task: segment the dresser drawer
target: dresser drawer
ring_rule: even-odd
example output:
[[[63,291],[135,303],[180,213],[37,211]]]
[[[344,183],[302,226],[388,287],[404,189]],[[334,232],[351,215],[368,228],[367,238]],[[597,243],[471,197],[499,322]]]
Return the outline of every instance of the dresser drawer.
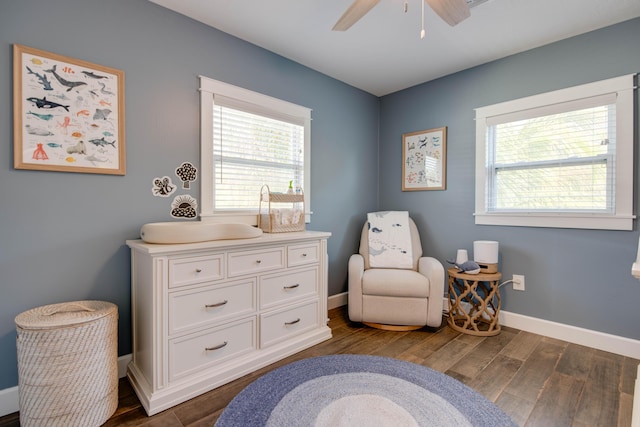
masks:
[[[260,347],[263,348],[286,339],[292,336],[319,326],[318,301],[312,301],[295,307],[270,313],[260,315]]]
[[[224,278],[224,254],[217,254],[208,256],[173,259],[169,259],[169,288],[174,288],[187,285],[209,281],[219,280]]]
[[[288,246],[287,251],[288,259],[287,263],[289,267],[299,266],[317,263],[319,262],[319,242],[308,243],[308,244]]]
[[[174,292],[169,295],[169,331],[171,335],[182,332],[191,328],[203,326],[235,316],[247,315],[256,311],[256,287],[255,278],[250,280],[211,286],[203,288]]]
[[[285,251],[284,247],[276,247],[262,250],[228,253],[228,275],[231,277],[262,272],[277,269],[285,268]]]
[[[318,294],[318,269],[316,267],[305,270],[301,270],[285,273],[287,274],[276,274],[268,276],[264,276],[260,279],[259,292],[261,309],[268,308],[281,303],[292,301]]]
[[[169,341],[169,372],[170,382],[188,375],[198,373],[209,366],[213,366],[252,351],[256,349],[255,339],[256,333],[256,321],[254,316],[225,326],[178,338]]]

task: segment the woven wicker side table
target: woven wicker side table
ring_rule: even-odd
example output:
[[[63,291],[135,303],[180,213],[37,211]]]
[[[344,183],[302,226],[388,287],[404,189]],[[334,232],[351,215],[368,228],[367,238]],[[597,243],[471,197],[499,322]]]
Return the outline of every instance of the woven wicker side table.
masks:
[[[20,420],[21,426],[69,426],[88,427],[101,425],[116,411],[118,402],[117,346],[117,306],[108,302],[94,301],[79,301],[38,307],[16,316]]]
[[[449,289],[448,297],[449,305],[449,313],[448,324],[453,329],[467,334],[479,336],[492,336],[500,333],[501,327],[498,322],[501,302],[499,291],[499,282],[501,278],[501,272],[470,274],[463,273],[452,267],[447,270]]]

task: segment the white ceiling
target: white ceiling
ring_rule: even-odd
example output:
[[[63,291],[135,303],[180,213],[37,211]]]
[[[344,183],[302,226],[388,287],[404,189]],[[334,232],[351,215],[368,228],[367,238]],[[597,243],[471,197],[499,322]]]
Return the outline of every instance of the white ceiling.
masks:
[[[404,0],[383,0],[346,32],[331,31],[333,26],[353,0],[149,0],[285,57],[377,96],[381,96],[516,53],[640,16],[640,0],[489,0],[471,9],[471,17],[454,27],[449,27],[425,4],[426,39],[420,40],[421,18],[421,3],[417,0],[408,0],[409,10],[404,14]]]

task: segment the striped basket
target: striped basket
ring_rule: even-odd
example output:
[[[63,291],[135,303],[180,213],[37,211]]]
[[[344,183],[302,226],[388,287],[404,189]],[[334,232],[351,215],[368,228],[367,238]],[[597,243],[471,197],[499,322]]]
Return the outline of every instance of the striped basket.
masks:
[[[108,302],[94,301],[79,301],[38,307],[16,316],[19,389],[20,423],[24,426],[98,426],[106,422],[118,407],[117,339],[117,306]]]

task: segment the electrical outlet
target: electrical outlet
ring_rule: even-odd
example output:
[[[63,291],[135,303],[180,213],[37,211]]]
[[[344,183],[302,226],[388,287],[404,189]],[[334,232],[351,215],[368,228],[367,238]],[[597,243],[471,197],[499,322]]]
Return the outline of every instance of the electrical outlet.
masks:
[[[525,279],[524,275],[515,275],[514,273],[513,278],[513,289],[515,290],[524,291],[525,289]]]

